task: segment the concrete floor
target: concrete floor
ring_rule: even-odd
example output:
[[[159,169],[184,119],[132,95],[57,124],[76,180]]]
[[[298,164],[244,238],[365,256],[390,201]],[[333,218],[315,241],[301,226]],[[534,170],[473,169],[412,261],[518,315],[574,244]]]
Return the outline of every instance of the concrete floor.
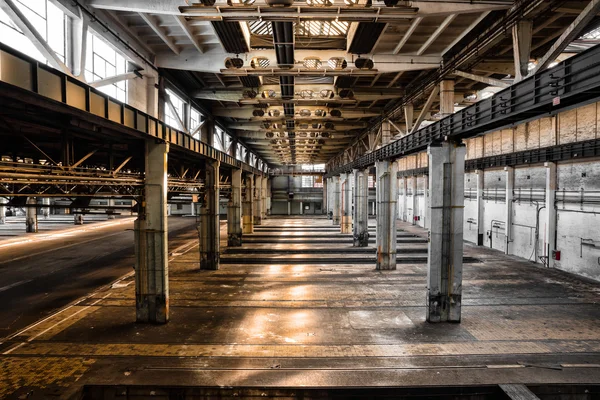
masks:
[[[492,250],[466,245],[463,290],[463,320],[461,324],[429,324],[425,322],[426,275],[424,230],[399,222],[399,263],[397,271],[374,271],[374,249],[352,249],[348,235],[340,235],[327,219],[272,219],[268,220],[245,240],[243,248],[223,249],[220,271],[199,271],[197,247],[192,241],[170,252],[170,323],[162,326],[134,324],[134,286],[131,274],[14,336],[0,346],[0,396],[32,394],[39,396],[67,396],[79,393],[85,385],[115,385],[113,396],[125,387],[139,387],[139,398],[151,397],[161,387],[368,387],[481,385],[504,383],[600,383],[600,283],[587,281],[555,270],[548,270]]]

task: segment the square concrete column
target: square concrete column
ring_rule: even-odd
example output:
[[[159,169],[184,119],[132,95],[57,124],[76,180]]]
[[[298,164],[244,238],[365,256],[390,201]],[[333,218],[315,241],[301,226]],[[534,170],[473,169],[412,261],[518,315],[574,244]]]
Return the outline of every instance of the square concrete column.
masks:
[[[376,270],[396,270],[396,238],[397,200],[398,194],[397,163],[388,161],[376,161],[376,172],[377,226],[376,236],[377,258]]]
[[[144,195],[142,206],[134,225],[136,265],[135,263],[136,317],[137,322],[166,323],[169,318],[168,257],[167,196],[168,144],[158,142],[154,140],[147,140],[145,150],[145,180]]]
[[[267,212],[267,184],[268,178],[267,176],[263,176],[262,180],[261,193],[261,220],[267,219],[266,218]]]
[[[454,80],[447,80],[449,79],[441,81],[440,86],[440,114],[445,117],[454,113],[454,106],[455,102],[454,95]]]
[[[368,223],[368,169],[366,170],[353,170],[354,186],[354,203],[353,226],[353,246],[358,247],[367,247],[369,238]]]
[[[425,215],[424,228],[428,230],[430,229],[430,198],[429,179],[427,175],[425,175],[424,178],[424,192],[425,200],[424,204],[425,210],[424,208]]]
[[[2,197],[0,197],[0,224],[5,224],[6,220],[6,208],[5,204],[9,203],[8,202],[8,200],[6,198]]]
[[[412,198],[412,207],[413,213],[412,224],[415,225],[417,224],[416,218],[418,215],[418,211],[419,207],[417,194],[418,190],[418,180],[417,176],[413,176],[412,179],[411,183],[412,185],[412,189],[411,187],[413,197]]]
[[[340,178],[342,191],[341,194],[341,203],[342,207],[341,212],[341,233],[346,234],[352,233],[352,189],[351,180],[352,174],[350,173],[341,174]]]
[[[323,186],[322,201],[322,205],[321,207],[322,213],[326,214],[328,211],[328,183],[329,179],[327,179],[323,178]]]
[[[478,232],[477,241],[477,245],[483,246],[484,242],[485,227],[484,222],[484,206],[485,204],[483,200],[484,186],[484,170],[476,170],[477,180],[477,228]]]
[[[514,194],[514,176],[515,176],[513,167],[505,167],[504,169],[506,173],[505,204],[505,237],[506,241],[505,248],[505,254],[510,254],[509,249],[510,244],[512,241],[512,220],[513,222],[512,214]]]
[[[262,193],[261,195],[262,189],[262,176],[258,175],[255,175],[254,190],[254,204],[253,217],[254,225],[261,225],[262,221]]]
[[[546,240],[544,251],[545,254],[548,258],[548,267],[554,267],[554,261],[552,258],[552,251],[556,249],[556,232],[557,218],[556,220],[557,213],[555,205],[555,199],[557,184],[557,164],[553,162],[545,162],[546,172],[546,226],[546,230],[545,234]]]
[[[49,217],[50,211],[50,207],[49,209],[50,203],[50,198],[42,198],[42,203],[45,207],[42,208],[42,214],[45,220],[46,219]]]
[[[254,233],[253,214],[254,203],[253,200],[254,197],[253,180],[254,179],[252,174],[247,174],[245,181],[245,193],[243,202],[242,209],[243,234],[250,234]]]
[[[37,209],[36,204],[37,206],[37,199],[33,197],[28,197],[26,204],[27,204],[26,211],[26,232],[31,233],[38,233],[38,224]]]
[[[464,163],[466,151],[465,145],[448,142],[430,145],[428,149],[429,161],[429,184],[431,195],[431,226],[429,234],[428,261],[428,290],[426,319],[430,322],[460,322],[461,316],[463,241],[464,185]]]
[[[272,181],[271,179],[267,179],[267,186],[266,205],[266,214],[267,216],[271,215],[272,195]]]
[[[333,209],[334,201],[333,197],[334,187],[334,183],[333,178],[327,178],[327,214],[329,219],[333,219]]]
[[[220,161],[207,161],[205,171],[205,200],[200,212],[200,223],[198,227],[199,235],[199,243],[200,269],[209,270],[215,270],[219,269],[220,253],[220,235],[219,200],[220,192],[219,185]]]
[[[238,247],[242,245],[242,231],[241,216],[242,200],[241,185],[242,169],[235,169],[232,171],[231,184],[231,198],[228,204],[227,220],[228,234],[228,247]]]
[[[332,179],[333,186],[332,195],[333,204],[332,207],[332,223],[337,226],[341,224],[341,189],[340,176],[334,176]]]
[[[402,199],[401,197],[402,205],[402,214],[401,218],[404,222],[408,222],[408,195],[407,197],[408,189],[408,181],[406,176],[402,178]]]

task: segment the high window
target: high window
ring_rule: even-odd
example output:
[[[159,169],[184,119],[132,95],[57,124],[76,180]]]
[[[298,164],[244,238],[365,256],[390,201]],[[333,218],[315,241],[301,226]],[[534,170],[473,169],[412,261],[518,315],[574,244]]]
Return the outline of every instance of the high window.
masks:
[[[99,37],[93,34],[88,31],[87,40],[86,63],[85,77],[88,82],[91,82],[123,74],[127,72],[127,60],[107,43]],[[127,103],[127,80],[123,80],[113,84],[98,87],[98,90],[122,102]]]
[[[165,122],[170,126],[176,129],[183,130],[184,128],[180,122],[183,122],[184,110],[184,106],[185,102],[172,91],[169,89],[165,89],[168,95],[173,106],[174,110],[167,104],[165,108]],[[176,115],[172,112],[175,111]]]
[[[15,3],[19,9],[36,30],[47,42],[64,64],[66,55],[66,26],[67,18],[61,10],[48,0],[16,0]],[[38,60],[43,63],[47,63],[46,59],[23,33],[4,11],[0,10],[0,41],[5,44]]]

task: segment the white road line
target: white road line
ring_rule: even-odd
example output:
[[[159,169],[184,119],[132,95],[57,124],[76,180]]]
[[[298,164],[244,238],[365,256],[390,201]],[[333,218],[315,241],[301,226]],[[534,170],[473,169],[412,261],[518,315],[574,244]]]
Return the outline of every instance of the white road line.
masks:
[[[31,282],[33,280],[22,280],[6,286],[2,287],[0,287],[0,292],[2,292],[10,289],[23,284]]]
[[[98,293],[104,290],[110,290],[112,286],[129,277],[134,275],[135,271],[132,271],[112,282],[98,289],[87,296],[84,297],[75,301],[70,305],[29,326],[5,338],[3,342],[0,342],[0,345],[32,329],[48,320],[57,316],[74,307]],[[63,322],[98,303],[108,297],[111,293],[110,292],[90,305],[85,307],[73,314],[64,318],[42,332],[22,343],[9,349],[1,354],[6,355],[30,342]],[[177,250],[187,247],[183,252],[177,254],[169,259],[169,262],[193,249],[197,244],[197,238],[193,238],[187,243],[178,247],[177,249],[173,250],[173,254]]]
[[[35,253],[31,253],[20,257],[13,258],[9,260],[4,261],[0,261],[0,265],[2,265],[13,262],[32,257],[47,253],[53,251],[59,250],[71,247],[80,245],[99,240],[105,239],[109,237],[121,234],[126,231],[120,231],[115,233],[95,238],[80,242],[78,242],[63,246],[59,247],[53,247],[46,250]]]

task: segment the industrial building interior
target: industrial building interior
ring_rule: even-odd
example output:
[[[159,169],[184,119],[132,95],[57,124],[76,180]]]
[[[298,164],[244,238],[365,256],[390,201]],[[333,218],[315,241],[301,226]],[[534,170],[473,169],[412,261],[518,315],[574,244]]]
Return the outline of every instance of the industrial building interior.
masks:
[[[0,399],[347,399],[600,400],[600,48],[600,0],[421,0],[0,0]]]

